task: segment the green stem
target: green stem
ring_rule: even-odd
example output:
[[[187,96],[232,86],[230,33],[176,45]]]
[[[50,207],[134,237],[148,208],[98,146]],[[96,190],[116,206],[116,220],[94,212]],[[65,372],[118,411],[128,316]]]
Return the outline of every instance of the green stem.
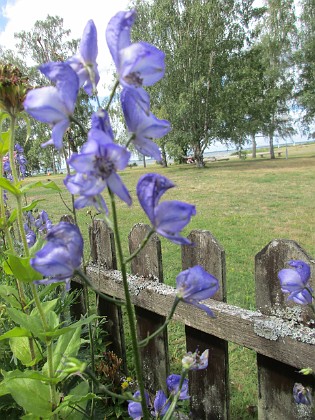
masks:
[[[45,315],[34,283],[31,283],[31,288],[35,303],[39,313],[44,330],[47,332],[49,331],[49,326],[47,323]],[[53,363],[53,349],[52,342],[51,338],[46,337],[47,353],[48,375],[51,380],[55,375]],[[56,387],[54,383],[49,383],[52,408],[53,412],[57,406],[57,396]],[[55,414],[53,418],[57,418]]]
[[[173,316],[177,306],[180,301],[180,300],[177,296],[174,301],[173,305],[170,312],[163,325],[156,330],[155,332],[148,336],[137,344],[140,347],[145,347],[149,342],[152,339],[161,333],[167,326],[171,320]]]
[[[12,174],[13,180],[14,185],[18,184],[19,181],[15,163],[14,160],[14,155],[15,139],[15,135],[16,117],[12,115],[11,114],[10,125],[10,145],[9,156],[10,166]]]
[[[128,318],[133,351],[134,362],[135,366],[137,380],[141,398],[141,403],[143,415],[143,420],[148,420],[150,416],[146,402],[145,391],[144,386],[142,369],[141,362],[140,351],[137,339],[135,319],[134,310],[131,300],[130,294],[128,286],[126,266],[123,255],[122,247],[120,239],[117,215],[114,196],[110,189],[108,189],[111,201],[114,228],[114,232],[117,246],[118,256],[121,268],[124,291],[125,295],[127,316]]]
[[[132,253],[129,257],[125,259],[125,263],[127,264],[128,263],[137,256],[140,251],[144,248],[148,241],[155,231],[152,229],[147,235],[139,246],[136,251]]]
[[[118,79],[115,83],[115,84],[110,95],[109,100],[106,106],[105,110],[108,111],[115,94],[115,92],[117,88],[119,85],[119,81]]]

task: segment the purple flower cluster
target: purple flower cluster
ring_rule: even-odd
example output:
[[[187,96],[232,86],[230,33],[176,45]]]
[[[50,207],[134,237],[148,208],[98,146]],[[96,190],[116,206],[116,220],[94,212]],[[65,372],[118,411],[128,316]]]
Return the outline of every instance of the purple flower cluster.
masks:
[[[34,258],[30,262],[31,266],[45,277],[45,279],[34,282],[40,284],[47,284],[64,281],[66,284],[66,290],[69,290],[70,286],[70,280],[75,270],[79,268],[81,264],[83,252],[83,239],[77,226],[66,222],[60,222],[59,224],[54,226],[49,232],[46,237],[47,242],[41,250],[37,252]]]
[[[293,389],[293,395],[294,399],[297,404],[310,405],[312,404],[312,397],[310,389],[308,387],[304,387],[301,383],[295,383]]]
[[[18,174],[20,179],[24,179],[25,178],[26,170],[27,160],[24,154],[24,148],[17,143],[16,142],[14,149],[14,160],[18,167]],[[12,181],[13,180],[11,168],[10,164],[9,153],[2,158],[3,162],[3,170],[5,173],[6,177]]]
[[[158,146],[150,139],[164,137],[170,130],[170,123],[165,120],[160,120],[153,115],[150,111],[150,101],[149,96],[142,86],[151,86],[162,78],[165,72],[164,53],[153,46],[144,42],[135,43],[131,43],[130,36],[131,28],[135,20],[135,9],[127,12],[120,12],[111,19],[106,30],[106,40],[117,70],[120,83],[123,88],[121,95],[121,103],[127,127],[131,136],[131,140],[136,150],[145,155],[155,158],[158,162],[162,159]]]
[[[288,263],[291,268],[287,268],[283,269],[278,273],[278,277],[280,281],[281,289],[283,293],[289,293],[288,300],[293,300],[295,303],[303,305],[312,304],[313,297],[312,296],[313,290],[309,283],[311,273],[310,266],[306,263],[300,260],[290,260]]]
[[[29,248],[35,244],[37,237],[36,232],[43,236],[45,236],[52,228],[52,223],[47,213],[44,210],[39,212],[38,216],[35,220],[33,213],[30,211],[27,212],[25,216],[26,220],[24,224],[24,230],[26,234],[26,238],[27,242]]]
[[[183,379],[180,390],[181,376],[182,375],[172,374],[167,377],[166,383],[169,393],[169,398],[165,394],[163,390],[158,390],[152,404],[148,395],[146,392],[146,402],[147,406],[151,409],[151,414],[156,418],[161,418],[167,411],[170,406],[171,400],[170,402],[171,397],[175,395],[179,392],[179,400],[186,400],[190,398],[188,394],[188,379]],[[142,419],[142,410],[141,403],[136,401],[129,401],[128,408],[128,412],[129,416],[133,419]],[[135,399],[140,397],[140,393],[138,390],[133,396]]]

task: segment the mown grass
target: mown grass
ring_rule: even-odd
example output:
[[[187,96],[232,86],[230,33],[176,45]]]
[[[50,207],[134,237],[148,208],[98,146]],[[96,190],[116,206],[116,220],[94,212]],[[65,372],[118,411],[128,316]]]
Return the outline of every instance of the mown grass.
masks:
[[[119,209],[121,234],[123,238],[127,238],[130,229],[137,222],[149,223],[136,199],[135,189],[138,178],[144,173],[154,171],[167,176],[176,184],[175,188],[165,194],[165,199],[176,199],[196,204],[197,214],[183,234],[187,235],[191,229],[203,229],[211,231],[225,249],[227,269],[227,294],[229,303],[251,309],[255,309],[254,257],[267,243],[276,238],[285,238],[295,240],[311,255],[315,256],[315,229],[313,221],[315,206],[314,194],[315,190],[315,144],[289,147],[289,159],[285,159],[285,150],[281,148],[283,157],[272,160],[265,158],[239,160],[236,156],[227,161],[208,163],[203,170],[189,165],[175,165],[165,168],[155,165],[147,168],[137,167],[129,168],[120,174],[134,199],[131,209],[121,202],[116,203]],[[231,374],[232,418],[239,419],[254,418],[252,407],[256,405],[257,391],[255,364],[255,355],[252,351],[230,344]],[[165,282],[174,286],[176,276],[181,270],[180,248],[162,238],[163,261]],[[56,193],[50,190],[41,189],[31,192],[28,199],[45,198],[43,205],[55,223],[67,211]],[[174,366],[178,364],[185,347],[182,329],[175,323],[172,330],[171,360]],[[91,219],[84,209],[79,212],[78,218],[83,234],[87,239],[87,228]],[[69,206],[70,199],[63,186],[63,175],[48,177],[62,187],[64,199]],[[128,245],[125,240],[125,253]],[[24,182],[35,180],[31,178]]]

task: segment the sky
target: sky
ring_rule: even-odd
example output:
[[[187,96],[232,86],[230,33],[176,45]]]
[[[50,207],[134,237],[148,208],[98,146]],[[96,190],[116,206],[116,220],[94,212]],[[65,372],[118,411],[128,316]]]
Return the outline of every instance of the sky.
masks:
[[[45,20],[48,14],[54,16],[59,16],[64,19],[64,29],[71,29],[70,37],[74,39],[81,38],[85,25],[89,19],[93,19],[98,31],[98,46],[99,50],[98,61],[99,69],[101,76],[101,81],[99,87],[99,92],[100,96],[104,96],[101,85],[107,83],[104,79],[108,75],[109,68],[112,62],[105,39],[105,32],[107,24],[111,17],[119,11],[126,10],[130,0],[90,0],[82,2],[74,0],[0,0],[0,45],[8,49],[15,49],[15,43],[14,34],[23,30],[29,31],[37,20]],[[83,8],[80,3],[85,6]]]

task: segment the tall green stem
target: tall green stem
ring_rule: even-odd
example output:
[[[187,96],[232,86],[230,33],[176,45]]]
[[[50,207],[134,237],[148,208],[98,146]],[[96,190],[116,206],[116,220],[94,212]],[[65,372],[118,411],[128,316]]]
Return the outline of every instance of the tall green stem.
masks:
[[[137,339],[135,318],[133,305],[132,305],[127,279],[126,263],[124,259],[123,254],[122,247],[120,239],[117,215],[114,196],[112,192],[108,189],[111,200],[111,203],[115,236],[117,247],[119,263],[120,263],[123,283],[126,305],[127,315],[129,323],[130,332],[132,344],[135,367],[138,385],[141,397],[141,403],[143,414],[143,419],[148,420],[150,416],[146,403],[142,369],[141,362],[140,352]]]

